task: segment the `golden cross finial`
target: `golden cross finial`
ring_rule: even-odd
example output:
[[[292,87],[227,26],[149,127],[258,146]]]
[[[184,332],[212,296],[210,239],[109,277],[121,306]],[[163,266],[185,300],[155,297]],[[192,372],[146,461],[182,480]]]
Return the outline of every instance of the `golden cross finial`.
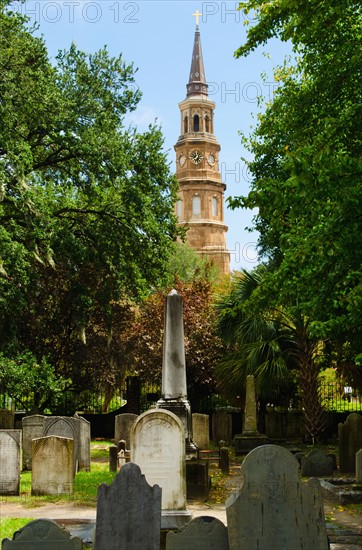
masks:
[[[197,10],[196,11],[196,12],[192,14],[192,15],[196,17],[196,24],[198,27],[199,21],[199,17],[203,14]]]

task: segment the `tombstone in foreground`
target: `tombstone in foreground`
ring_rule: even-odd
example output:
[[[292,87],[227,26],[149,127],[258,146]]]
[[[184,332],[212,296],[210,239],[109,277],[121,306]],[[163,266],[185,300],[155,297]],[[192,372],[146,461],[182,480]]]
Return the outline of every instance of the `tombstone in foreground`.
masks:
[[[20,485],[20,460],[21,438],[21,430],[0,430],[0,495],[19,495]]]
[[[98,487],[97,504],[96,531],[95,546],[97,550],[159,550],[160,546],[161,516],[161,490],[158,485],[150,486],[138,466],[130,462],[124,465],[115,478],[112,484],[108,485],[104,483]]]
[[[356,474],[356,484],[358,485],[362,485],[362,447],[356,454],[355,460]]]
[[[339,457],[339,466],[340,472],[347,473],[355,473],[355,456],[359,449],[362,448],[362,415],[358,413],[351,413],[347,418],[345,422],[338,425],[338,435]]]
[[[267,444],[268,440],[267,436],[258,432],[257,425],[257,417],[256,402],[254,382],[254,375],[248,375],[246,382],[246,399],[244,415],[244,426],[242,434],[236,435],[234,439],[236,456],[247,452],[259,446]]]
[[[162,409],[154,409],[146,412],[139,416],[132,428],[131,435],[131,462],[139,465],[149,484],[158,484],[162,489],[162,528],[178,528],[191,519],[191,513],[186,508],[186,471],[185,448],[185,438],[183,426],[179,418],[170,411]]]
[[[232,418],[231,414],[223,410],[215,412],[212,416],[212,439],[214,444],[218,445],[221,440],[226,442],[228,444],[232,444]]]
[[[323,450],[313,449],[307,456],[303,456],[301,460],[301,475],[307,477],[316,477],[331,476],[333,473],[333,462],[332,457],[327,455]]]
[[[91,465],[91,454],[90,450],[91,438],[91,427],[90,422],[76,413],[73,417],[79,421],[79,440],[78,467],[79,471],[90,471]]]
[[[208,449],[210,444],[209,435],[209,414],[193,413],[192,416],[193,440],[199,449]]]
[[[49,436],[33,439],[32,474],[32,495],[62,494],[64,493],[69,494],[73,493],[73,483],[74,473],[73,469],[74,459],[74,443],[73,439],[55,436]]]
[[[23,470],[32,470],[32,440],[43,436],[44,422],[44,415],[32,415],[30,416],[26,416],[22,418],[23,459]]]
[[[130,434],[132,426],[136,419],[137,419],[138,415],[130,413],[123,413],[115,416],[115,427],[114,444],[118,446],[120,440],[126,440],[126,448],[130,450]]]
[[[0,429],[4,429],[8,430],[10,429],[14,429],[14,426],[15,416],[14,412],[6,409],[0,409]]]
[[[324,516],[321,488],[317,480],[313,479],[306,483],[301,482],[298,475],[299,463],[287,449],[274,445],[265,445],[252,450],[246,457],[241,467],[243,482],[241,489],[228,498],[226,506],[230,550],[275,550],[288,549],[328,550],[328,542]]]
[[[208,516],[201,516],[192,520],[176,533],[170,531],[166,537],[166,550],[229,550],[228,535],[227,529],[221,520]]]
[[[74,452],[73,456],[74,464],[74,475],[78,471],[80,447],[80,422],[79,417],[53,416],[49,417],[44,417],[44,423],[43,436],[51,436],[49,435],[59,436],[65,438],[73,439],[74,443]]]
[[[71,537],[69,533],[63,528],[59,527],[54,521],[45,519],[38,519],[28,523],[22,528],[14,533],[13,539],[3,539],[2,546],[2,550],[78,550],[82,550],[82,540],[78,537]]]

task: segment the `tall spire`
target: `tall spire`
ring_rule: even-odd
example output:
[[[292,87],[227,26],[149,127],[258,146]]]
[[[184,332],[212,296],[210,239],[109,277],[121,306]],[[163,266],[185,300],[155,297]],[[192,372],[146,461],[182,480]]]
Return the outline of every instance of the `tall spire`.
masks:
[[[200,33],[198,24],[197,23],[195,33],[194,42],[192,58],[189,81],[187,85],[187,97],[194,96],[204,95],[208,96],[208,86],[206,81],[203,61],[201,44]]]

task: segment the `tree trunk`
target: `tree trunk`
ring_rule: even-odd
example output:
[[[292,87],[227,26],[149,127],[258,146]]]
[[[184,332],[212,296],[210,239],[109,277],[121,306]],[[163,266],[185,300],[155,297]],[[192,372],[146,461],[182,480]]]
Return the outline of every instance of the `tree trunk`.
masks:
[[[313,444],[323,438],[326,420],[325,415],[325,411],[321,403],[320,390],[318,377],[319,371],[314,359],[315,351],[315,343],[311,343],[308,338],[306,326],[298,329],[299,343],[299,355],[298,359],[299,365],[299,378],[302,397],[302,406],[307,437]]]

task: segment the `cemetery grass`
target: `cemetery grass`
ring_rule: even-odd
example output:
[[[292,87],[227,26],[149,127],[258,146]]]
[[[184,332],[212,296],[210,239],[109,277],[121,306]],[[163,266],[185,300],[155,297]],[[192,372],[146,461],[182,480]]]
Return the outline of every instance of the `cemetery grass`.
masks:
[[[0,542],[5,538],[13,539],[13,534],[21,528],[28,523],[34,519],[30,517],[28,518],[0,518]]]
[[[91,443],[91,472],[86,472],[82,471],[77,473],[74,480],[73,490],[73,494],[34,496],[31,495],[31,472],[25,471],[21,472],[20,485],[20,496],[4,496],[0,497],[0,502],[16,502],[27,508],[35,508],[47,503],[71,503],[78,506],[96,506],[97,492],[98,486],[102,483],[110,484],[113,480],[115,476],[115,472],[109,472],[109,447],[114,442],[106,441],[95,441]]]

